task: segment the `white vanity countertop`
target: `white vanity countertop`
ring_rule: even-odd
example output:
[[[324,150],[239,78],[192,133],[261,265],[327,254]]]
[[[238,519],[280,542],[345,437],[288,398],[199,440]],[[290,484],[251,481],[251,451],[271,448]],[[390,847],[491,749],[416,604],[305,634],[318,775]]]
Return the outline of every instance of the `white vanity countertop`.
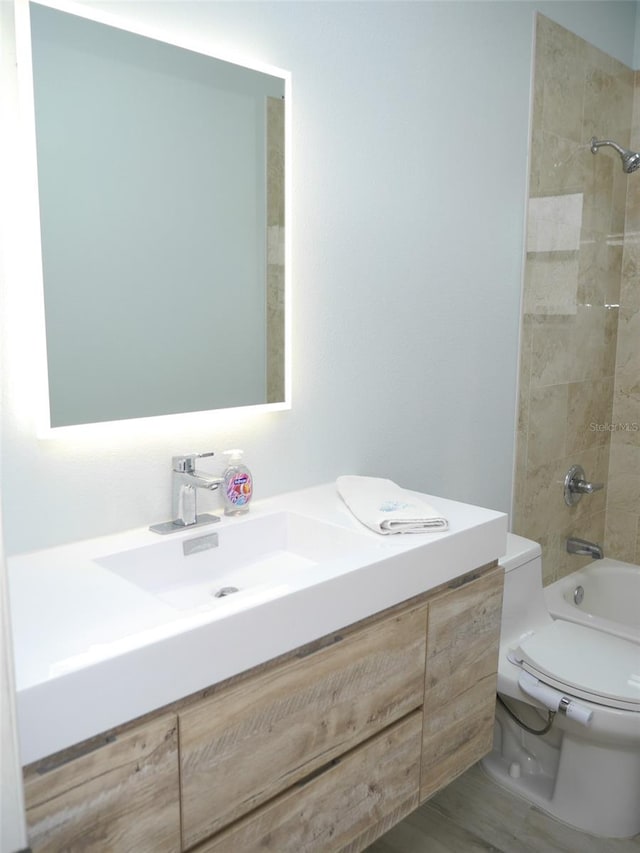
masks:
[[[501,513],[429,495],[419,495],[450,521],[447,531],[384,536],[369,531],[352,516],[331,483],[253,503],[249,517],[223,518],[219,523],[163,536],[141,529],[11,557],[8,564],[16,675],[18,723],[24,765],[160,707],[430,589],[502,556],[506,550],[507,516]],[[359,535],[359,542],[342,556],[303,570],[297,579],[244,599],[229,596],[204,609],[179,610],[95,562],[113,554],[166,542],[188,540],[216,532],[221,542],[233,526],[281,512],[297,513]]]

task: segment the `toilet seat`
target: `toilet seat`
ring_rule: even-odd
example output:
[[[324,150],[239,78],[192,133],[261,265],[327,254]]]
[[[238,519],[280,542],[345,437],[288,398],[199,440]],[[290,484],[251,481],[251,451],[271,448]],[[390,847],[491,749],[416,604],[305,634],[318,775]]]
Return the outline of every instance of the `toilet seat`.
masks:
[[[522,668],[552,687],[595,703],[617,709],[634,711],[640,713],[640,646],[621,638],[574,623],[558,620],[522,640],[516,654]]]

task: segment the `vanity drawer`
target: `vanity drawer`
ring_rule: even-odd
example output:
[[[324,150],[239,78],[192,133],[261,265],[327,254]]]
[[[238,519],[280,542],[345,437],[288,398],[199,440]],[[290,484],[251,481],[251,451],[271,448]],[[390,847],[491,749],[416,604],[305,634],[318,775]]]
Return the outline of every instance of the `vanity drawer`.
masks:
[[[163,716],[122,734],[76,757],[71,752],[68,761],[49,767],[45,761],[25,769],[25,793],[29,842],[32,853],[54,853],[80,851],[84,853],[104,853],[108,851],[135,851],[139,853],[178,853],[180,849],[180,822],[176,715]]]
[[[302,658],[293,658],[262,671],[179,713],[183,842],[185,849],[204,839],[306,777],[319,768],[422,705],[424,694],[424,679],[427,606],[422,604],[373,622]]]
[[[421,791],[421,802],[450,782],[490,751],[492,747],[503,586],[503,569],[497,567],[468,584],[439,594],[429,603]]]
[[[364,849],[403,817],[415,809],[418,803],[420,747],[422,720],[420,711],[416,711],[284,793],[198,847],[194,853],[263,853],[330,853],[336,851],[355,853]]]

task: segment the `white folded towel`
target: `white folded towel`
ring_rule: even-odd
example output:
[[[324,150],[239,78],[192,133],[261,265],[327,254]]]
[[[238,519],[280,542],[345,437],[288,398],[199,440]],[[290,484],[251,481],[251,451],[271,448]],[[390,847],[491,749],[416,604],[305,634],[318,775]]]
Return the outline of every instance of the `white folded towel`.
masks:
[[[447,530],[448,526],[447,520],[438,514],[434,508],[418,499],[412,494],[388,479],[350,475],[338,477],[336,484],[338,492],[349,509],[356,518],[375,532],[383,534],[416,533]]]

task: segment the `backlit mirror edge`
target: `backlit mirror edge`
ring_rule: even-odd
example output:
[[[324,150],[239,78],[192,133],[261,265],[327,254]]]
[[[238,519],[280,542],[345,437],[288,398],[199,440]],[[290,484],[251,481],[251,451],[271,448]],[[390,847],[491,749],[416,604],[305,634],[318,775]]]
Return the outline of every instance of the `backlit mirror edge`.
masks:
[[[286,107],[284,121],[285,143],[284,192],[286,213],[284,229],[284,401],[236,407],[55,427],[51,426],[50,417],[42,255],[39,206],[29,7],[30,0],[14,0],[18,72],[19,101],[24,107],[21,111],[21,132],[25,162],[25,203],[28,207],[29,241],[36,281],[30,313],[34,329],[34,359],[39,365],[33,391],[36,437],[40,440],[60,439],[98,436],[106,433],[125,435],[138,434],[150,428],[155,431],[170,432],[176,429],[235,416],[258,414],[290,410],[292,406],[292,239],[292,76],[290,71],[217,48],[213,49],[191,38],[181,38],[152,27],[76,3],[63,0],[35,0],[41,5],[161,41],[256,71],[281,78],[284,84]]]

